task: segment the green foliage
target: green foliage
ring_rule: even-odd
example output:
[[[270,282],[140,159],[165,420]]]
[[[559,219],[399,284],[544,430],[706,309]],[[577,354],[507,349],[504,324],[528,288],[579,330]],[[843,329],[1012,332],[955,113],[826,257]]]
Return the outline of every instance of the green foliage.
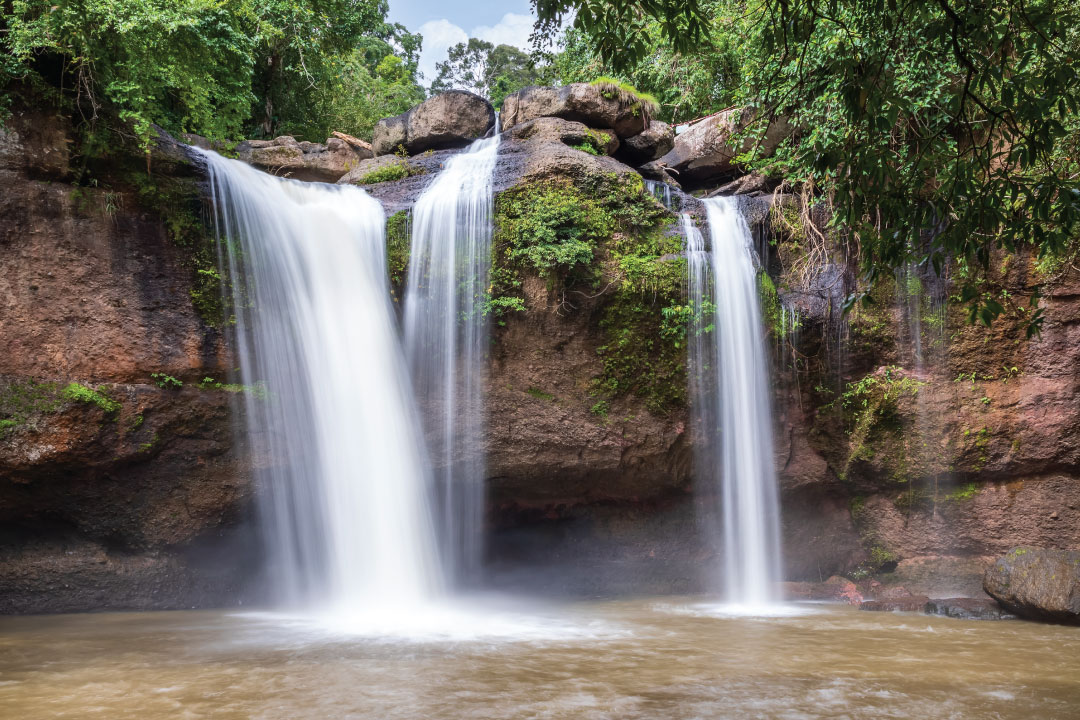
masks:
[[[708,34],[708,19],[699,0],[683,0],[679,2],[658,2],[654,0],[608,0],[604,2],[587,2],[583,0],[532,0],[538,18],[533,39],[542,44],[556,36],[569,16],[573,15],[572,28],[587,37],[591,48],[601,57],[610,62],[618,69],[647,57],[653,50],[650,31],[655,23],[660,38],[670,43],[677,52],[687,54],[697,51]]]
[[[152,373],[151,377],[156,383],[159,388],[166,389],[180,389],[183,385],[184,382],[172,376],[162,373]]]
[[[0,87],[15,81],[56,86],[90,127],[103,115],[132,127],[144,150],[149,148],[155,123],[172,132],[193,132],[219,140],[257,132],[265,137],[287,132],[322,140],[332,128],[356,133],[368,130],[376,118],[408,107],[424,95],[414,80],[420,37],[383,21],[388,8],[384,0],[63,0],[11,0],[6,4],[0,43]]]
[[[545,84],[549,80],[546,67],[539,67],[529,55],[515,47],[503,44],[496,45],[473,37],[466,42],[457,44],[449,49],[447,60],[436,64],[437,75],[430,88],[433,94],[457,88],[468,90],[487,98],[495,108],[499,108],[507,95],[529,86]]]
[[[680,120],[739,104],[757,109],[742,134],[751,147],[739,162],[832,200],[836,232],[857,242],[864,281],[849,303],[906,264],[925,264],[940,272],[949,261],[986,271],[993,252],[1031,247],[1051,273],[1060,258],[1073,258],[1080,208],[1080,4],[1074,0],[1037,0],[1027,3],[905,3],[852,0],[722,0],[673,4],[625,1],[536,0],[543,34],[562,11],[577,10],[574,28],[554,62],[564,80],[582,80],[609,67],[671,106],[687,96],[695,111],[664,110]],[[970,305],[970,318],[989,324],[1006,309],[1000,293],[981,287],[975,272],[959,280],[958,301]],[[760,155],[760,138],[782,118],[796,131],[769,158]],[[1038,332],[1043,319],[1036,291],[1025,319],[1029,335]]]
[[[584,152],[588,154],[597,156],[602,154],[594,147],[592,143],[583,142],[579,144],[569,146],[575,149]]]
[[[841,406],[845,413],[845,425],[849,434],[849,453],[839,474],[841,478],[846,477],[852,463],[858,460],[869,459],[873,454],[871,442],[875,430],[892,427],[898,423],[898,402],[902,396],[914,396],[928,383],[907,377],[899,367],[889,366],[880,371],[849,383],[840,397]]]
[[[648,117],[654,115],[659,109],[659,104],[653,95],[639,91],[630,83],[607,76],[600,76],[589,83],[599,88],[603,97],[610,99],[617,100],[624,105],[630,106],[635,115],[643,113]]]
[[[264,384],[260,382],[253,385],[248,385],[233,383],[222,383],[217,381],[211,377],[204,377],[202,381],[198,384],[199,389],[206,390],[217,390],[237,394],[242,393],[264,400],[268,398],[268,392]]]
[[[970,500],[977,496],[979,492],[979,487],[975,482],[970,482],[945,495],[942,500],[956,502],[962,502]]]
[[[496,201],[497,224],[495,241],[497,246],[505,246],[508,259],[515,264],[523,265],[545,276],[564,275],[592,262],[597,244],[608,240],[614,231],[615,221],[595,199],[564,179],[534,186],[524,186],[502,193]]]
[[[121,404],[105,395],[100,388],[96,390],[72,381],[61,392],[61,397],[68,401],[94,405],[101,409],[107,415],[113,415],[121,410]]]
[[[414,168],[405,160],[397,157],[394,161],[384,165],[364,175],[355,181],[358,185],[367,185],[400,180],[416,174],[420,174],[420,171]]]
[[[402,210],[388,217],[386,227],[386,242],[387,264],[392,290],[396,301],[405,280],[411,248],[411,213],[407,210]]]
[[[534,387],[530,387],[525,391],[532,397],[543,401],[552,402],[555,400],[555,396],[550,393],[546,392]]]

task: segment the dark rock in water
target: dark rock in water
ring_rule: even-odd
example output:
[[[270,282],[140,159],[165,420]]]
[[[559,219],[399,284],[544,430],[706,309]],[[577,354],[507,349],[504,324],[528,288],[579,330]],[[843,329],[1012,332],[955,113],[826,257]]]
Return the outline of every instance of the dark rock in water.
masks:
[[[792,131],[791,126],[784,119],[779,119],[770,124],[763,137],[732,138],[752,119],[754,110],[747,108],[733,108],[703,119],[675,137],[673,149],[660,158],[659,162],[678,177],[681,182],[704,182],[737,172],[733,161],[737,155],[754,150],[761,156],[768,156]]]
[[[236,149],[238,159],[274,174],[299,180],[334,183],[364,159],[372,157],[371,152],[352,145],[338,138],[329,138],[325,145],[311,142],[299,142],[290,136],[282,136],[269,141],[251,140],[241,142]]]
[[[928,614],[961,619],[998,620],[1003,619],[1014,619],[1015,615],[1010,614],[994,600],[985,598],[962,598],[932,599],[926,603],[925,612]]]
[[[1016,547],[999,559],[986,570],[983,582],[984,590],[1004,607],[1024,618],[1080,625],[1080,552],[1032,547]]]
[[[926,596],[908,596],[895,598],[865,601],[858,606],[860,610],[884,612],[924,612],[930,599]]]
[[[611,127],[619,138],[627,138],[637,135],[646,129],[645,114],[638,103],[627,103],[604,92],[601,87],[582,82],[561,87],[529,87],[507,96],[503,104],[502,118],[503,128],[509,130],[522,123],[542,117],[556,117],[579,122],[591,127]]]
[[[655,160],[673,149],[675,140],[674,129],[666,123],[658,121],[652,121],[648,127],[640,133],[625,139],[622,154],[630,164],[640,164]]]
[[[473,93],[461,90],[453,90],[430,98],[400,115],[379,121],[373,131],[372,145],[375,155],[384,155],[396,152],[401,145],[411,155],[431,149],[443,149],[465,146],[474,140],[485,136],[495,126],[495,111],[487,100]]]

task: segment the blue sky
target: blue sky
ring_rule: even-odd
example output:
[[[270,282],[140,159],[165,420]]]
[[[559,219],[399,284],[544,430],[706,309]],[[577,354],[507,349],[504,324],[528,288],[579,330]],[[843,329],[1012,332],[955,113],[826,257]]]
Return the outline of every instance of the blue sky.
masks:
[[[424,75],[423,84],[428,85],[435,78],[435,64],[445,59],[450,47],[471,37],[477,37],[496,44],[510,44],[529,50],[528,37],[532,28],[533,18],[529,0],[511,0],[495,3],[472,0],[390,0],[389,20],[405,25],[411,31],[424,35],[423,49],[420,60],[420,70]]]

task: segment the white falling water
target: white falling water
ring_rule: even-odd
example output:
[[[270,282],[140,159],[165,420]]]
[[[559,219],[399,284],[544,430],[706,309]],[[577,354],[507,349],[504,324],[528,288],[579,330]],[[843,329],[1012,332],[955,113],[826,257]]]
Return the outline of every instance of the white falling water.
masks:
[[[389,611],[399,614],[437,594],[440,584],[426,494],[426,465],[389,293],[384,244],[384,214],[379,204],[359,188],[284,181],[212,153],[202,153],[208,168],[225,266],[230,276],[236,310],[236,339],[243,384],[265,383],[267,400],[247,395],[247,417],[253,439],[266,438],[268,460],[260,458],[260,508],[276,586],[287,603],[353,617]]]
[[[484,451],[483,393],[488,335],[483,303],[489,284],[493,203],[492,182],[499,142],[497,131],[493,137],[475,142],[467,152],[452,157],[435,181],[425,191],[413,209],[412,239],[404,312],[405,343],[427,431],[428,446],[435,469],[436,524],[442,561],[448,579],[458,584],[474,583],[478,579],[482,557]]]
[[[768,359],[766,354],[751,236],[736,200],[722,197],[704,200],[712,249],[706,250],[701,235],[685,217],[690,297],[696,315],[690,335],[691,393],[698,438],[696,443],[699,480],[713,480],[713,488],[719,487],[719,508],[720,528],[723,540],[723,583],[726,602],[752,612],[776,604],[780,599],[777,584],[780,579],[780,543],[777,481],[774,467]]]

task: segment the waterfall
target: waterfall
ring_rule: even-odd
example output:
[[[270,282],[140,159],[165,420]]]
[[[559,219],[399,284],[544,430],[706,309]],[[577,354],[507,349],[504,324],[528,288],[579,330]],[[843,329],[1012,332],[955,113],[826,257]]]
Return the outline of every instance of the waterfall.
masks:
[[[735,199],[721,197],[704,200],[712,249],[707,251],[703,238],[688,217],[683,216],[687,242],[689,293],[693,314],[689,346],[691,393],[696,434],[698,482],[710,483],[720,507],[706,514],[714,521],[719,516],[718,535],[723,538],[723,589],[729,603],[754,609],[779,601],[780,551],[778,492],[774,465],[769,380],[751,235]]]
[[[493,202],[492,180],[500,138],[496,135],[475,142],[467,152],[452,157],[442,172],[417,201],[413,213],[412,238],[404,311],[405,344],[427,432],[428,446],[435,469],[434,496],[439,509],[436,515],[438,543],[447,577],[460,585],[477,581],[482,557],[484,453],[483,395],[488,337],[484,304],[489,282]]]
[[[255,456],[259,474],[259,506],[275,586],[286,603],[353,614],[379,608],[399,612],[436,594],[440,585],[425,489],[427,473],[417,420],[389,293],[384,244],[385,222],[381,205],[358,188],[281,180],[210,152],[197,151],[205,158],[214,202],[222,267],[229,276],[236,313],[235,335],[242,382],[247,386],[263,383],[266,397],[245,393],[248,425],[254,448],[265,442],[265,457]]]
[[[667,208],[670,210],[673,208],[673,202],[671,190],[671,186],[662,182],[651,180],[644,180],[644,185],[647,191],[655,197]]]

